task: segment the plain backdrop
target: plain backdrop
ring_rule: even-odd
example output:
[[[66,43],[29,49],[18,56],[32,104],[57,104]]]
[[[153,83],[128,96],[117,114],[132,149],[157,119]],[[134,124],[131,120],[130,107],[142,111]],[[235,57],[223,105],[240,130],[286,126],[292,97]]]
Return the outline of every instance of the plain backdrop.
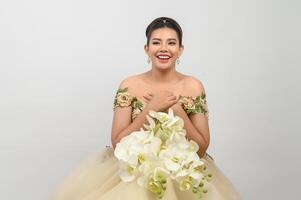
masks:
[[[120,82],[127,76],[144,72],[150,69],[143,47],[146,41],[145,30],[147,26],[155,17],[167,16],[176,19],[183,28],[185,49],[180,64],[176,66],[178,71],[197,77],[205,86],[210,115],[211,142],[208,152],[245,199],[254,200],[279,199],[297,199],[301,195],[299,187],[300,181],[300,105],[301,100],[300,83],[300,50],[300,0],[249,0],[161,1],[157,0],[147,1],[55,0],[51,1],[29,0],[1,0],[0,5],[0,158],[0,191],[2,199],[44,200],[71,170],[92,153],[110,144],[110,138],[113,109],[113,98]]]

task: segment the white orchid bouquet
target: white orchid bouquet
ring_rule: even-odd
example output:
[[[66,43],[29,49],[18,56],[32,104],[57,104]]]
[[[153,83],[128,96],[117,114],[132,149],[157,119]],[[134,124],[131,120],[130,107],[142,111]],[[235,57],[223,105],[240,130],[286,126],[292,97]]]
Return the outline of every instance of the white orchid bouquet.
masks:
[[[198,144],[192,140],[189,141],[186,137],[186,132],[183,119],[173,114],[173,110],[169,108],[168,113],[151,111],[146,115],[149,125],[144,124],[140,131],[133,131],[130,135],[123,137],[116,147],[114,153],[115,157],[120,161],[120,178],[125,182],[130,182],[136,180],[139,185],[147,188],[154,193],[159,199],[163,199],[166,188],[167,180],[169,178],[176,181],[181,191],[191,190],[197,197],[201,198],[208,191],[205,187],[205,182],[209,182],[213,175],[207,172],[207,167],[202,159],[198,156],[197,152],[199,148]]]

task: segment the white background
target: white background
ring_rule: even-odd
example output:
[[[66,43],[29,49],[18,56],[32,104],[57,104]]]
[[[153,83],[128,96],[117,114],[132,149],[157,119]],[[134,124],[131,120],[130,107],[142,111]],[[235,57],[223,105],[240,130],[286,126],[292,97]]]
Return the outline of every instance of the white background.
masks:
[[[166,16],[176,19],[183,28],[185,50],[177,71],[195,76],[201,80],[205,86],[210,114],[211,143],[208,151],[214,158],[217,164],[246,200],[296,199],[301,195],[299,187],[300,177],[300,113],[300,51],[300,0],[258,0],[158,1],[110,1],[90,0],[86,1],[56,0],[51,1],[29,0],[0,1],[0,160],[0,191],[2,199],[43,200],[80,161],[96,151],[110,144],[110,132],[112,120],[113,99],[120,81],[127,76],[143,72],[150,69],[142,46],[146,43],[145,28],[155,17]]]

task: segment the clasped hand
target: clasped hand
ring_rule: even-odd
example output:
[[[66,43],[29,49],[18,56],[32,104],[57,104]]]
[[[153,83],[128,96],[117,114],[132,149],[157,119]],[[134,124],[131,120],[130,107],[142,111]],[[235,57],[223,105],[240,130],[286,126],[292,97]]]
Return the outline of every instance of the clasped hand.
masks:
[[[147,103],[147,107],[151,110],[153,110],[159,112],[167,112],[169,108],[171,108],[175,111],[177,111],[182,108],[181,103],[177,100],[179,100],[172,92],[165,90],[161,91],[158,91],[160,92],[154,94],[152,93],[147,92],[143,97],[144,101]]]

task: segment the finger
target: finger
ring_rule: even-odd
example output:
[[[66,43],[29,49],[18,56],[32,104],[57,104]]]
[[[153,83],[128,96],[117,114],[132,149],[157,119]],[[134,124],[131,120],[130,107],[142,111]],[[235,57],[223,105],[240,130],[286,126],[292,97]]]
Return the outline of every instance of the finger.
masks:
[[[143,101],[148,104],[149,104],[150,101],[144,98],[143,97]]]
[[[176,97],[169,97],[168,100],[170,103],[177,102],[177,101]]]
[[[150,96],[153,96],[154,94],[150,92],[148,92],[146,93]]]
[[[170,100],[174,100],[178,98],[174,95],[171,95],[167,98]]]
[[[169,103],[170,106],[172,106],[176,104],[177,104],[177,100],[170,100]]]
[[[152,98],[152,96],[148,95],[143,95],[143,97],[149,100],[153,99]]]
[[[142,96],[143,101],[145,101],[147,103],[150,101],[149,98],[144,97],[146,96]]]

